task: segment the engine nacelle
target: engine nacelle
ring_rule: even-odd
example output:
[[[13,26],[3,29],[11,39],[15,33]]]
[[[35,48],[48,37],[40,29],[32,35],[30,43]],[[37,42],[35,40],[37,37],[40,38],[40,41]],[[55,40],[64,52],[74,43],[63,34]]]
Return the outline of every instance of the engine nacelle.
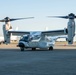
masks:
[[[68,30],[68,44],[73,44],[73,39],[75,35],[75,22],[72,20],[71,19],[68,23],[67,32]]]
[[[7,32],[5,25],[3,25],[3,30],[4,40],[5,44],[9,44],[10,42],[10,36],[12,35],[8,34],[8,30]]]

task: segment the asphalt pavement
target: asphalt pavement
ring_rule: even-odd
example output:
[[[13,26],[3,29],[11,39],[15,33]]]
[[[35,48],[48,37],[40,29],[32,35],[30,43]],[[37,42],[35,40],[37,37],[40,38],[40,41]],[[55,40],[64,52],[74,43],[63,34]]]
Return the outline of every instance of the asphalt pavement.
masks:
[[[11,48],[5,49],[1,48],[0,51],[0,75],[76,75],[76,49],[62,49],[64,48],[60,49],[54,49],[54,51],[45,50],[41,50],[33,51],[30,49],[29,51],[29,49],[22,52],[21,53],[20,49],[14,48],[16,49],[9,49]]]

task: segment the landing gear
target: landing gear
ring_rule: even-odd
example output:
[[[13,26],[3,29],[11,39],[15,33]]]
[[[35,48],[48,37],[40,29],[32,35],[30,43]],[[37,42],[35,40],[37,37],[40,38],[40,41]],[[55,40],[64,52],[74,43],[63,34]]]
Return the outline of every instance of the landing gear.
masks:
[[[50,49],[48,50],[51,50],[52,52],[53,48],[52,46],[48,48]]]
[[[32,48],[33,51],[37,50],[35,49],[37,48]]]
[[[20,47],[21,51],[24,51],[24,47]]]
[[[19,47],[20,47],[21,51],[25,51],[24,50],[25,47],[23,43],[20,43],[16,46]]]

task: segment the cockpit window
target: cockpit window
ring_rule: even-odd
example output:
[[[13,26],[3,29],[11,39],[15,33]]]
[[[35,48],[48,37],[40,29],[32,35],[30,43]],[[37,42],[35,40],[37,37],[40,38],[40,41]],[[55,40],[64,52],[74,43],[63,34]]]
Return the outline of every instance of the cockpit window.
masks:
[[[22,37],[21,37],[20,41],[23,41],[28,42],[29,38],[29,36],[24,36]]]
[[[24,41],[28,42],[29,37],[27,35],[25,38],[24,36]]]

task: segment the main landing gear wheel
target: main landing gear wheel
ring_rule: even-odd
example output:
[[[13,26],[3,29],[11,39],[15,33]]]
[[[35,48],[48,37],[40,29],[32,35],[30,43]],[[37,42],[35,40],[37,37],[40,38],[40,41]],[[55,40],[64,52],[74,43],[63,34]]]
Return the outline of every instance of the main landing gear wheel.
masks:
[[[20,47],[21,51],[24,51],[24,47]]]
[[[52,52],[53,48],[52,46],[48,48],[50,49],[48,50],[51,50]]]
[[[35,49],[37,48],[32,48],[33,51],[37,50]]]

